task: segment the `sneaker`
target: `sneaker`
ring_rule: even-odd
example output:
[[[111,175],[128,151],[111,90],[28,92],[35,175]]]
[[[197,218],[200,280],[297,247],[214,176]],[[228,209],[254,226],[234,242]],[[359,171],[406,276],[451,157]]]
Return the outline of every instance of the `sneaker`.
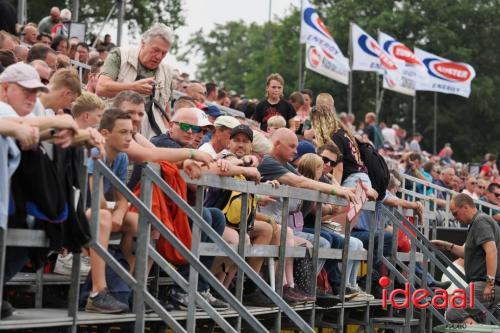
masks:
[[[167,311],[178,310],[187,310],[189,302],[188,301],[188,294],[181,291],[176,288],[170,288],[167,294],[167,298],[163,305],[163,306]]]
[[[349,287],[350,291],[358,294],[354,296],[354,297],[349,300],[351,301],[367,301],[375,299],[376,298],[372,295],[367,293],[358,286],[356,285],[357,286],[353,286]]]
[[[210,290],[207,290],[203,292],[200,292],[201,296],[205,298],[208,303],[214,308],[218,310],[224,310],[229,309],[229,304],[224,301],[213,296],[210,292]]]
[[[283,298],[286,302],[291,303],[301,303],[306,302],[306,298],[302,295],[297,294],[294,289],[287,285],[283,287]]]
[[[257,289],[247,294],[244,294],[242,300],[244,305],[246,306],[267,307],[271,307],[275,306],[271,299],[270,299],[263,293],[261,289],[257,288]]]
[[[55,273],[62,275],[70,276],[72,274],[73,254],[70,253],[63,257],[61,254],[58,255],[54,270],[54,274]],[[80,265],[80,275],[85,276],[89,274],[90,268],[90,260],[89,256],[81,256]]]
[[[88,296],[87,302],[85,307],[85,311],[89,312],[109,314],[114,314],[121,313],[130,311],[128,305],[123,303],[119,301],[111,295],[107,289],[104,289],[95,296],[93,297]]]

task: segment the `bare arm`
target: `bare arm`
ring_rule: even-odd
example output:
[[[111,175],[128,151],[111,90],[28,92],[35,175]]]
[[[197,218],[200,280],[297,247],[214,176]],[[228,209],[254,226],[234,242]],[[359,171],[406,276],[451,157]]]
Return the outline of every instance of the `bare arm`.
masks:
[[[498,253],[496,245],[494,241],[488,241],[484,243],[483,242],[482,246],[485,253],[486,265],[486,274],[490,276],[496,276],[497,268],[497,259]]]
[[[463,258],[464,258],[464,246],[461,246],[456,244],[441,240],[431,240],[432,245],[433,244],[442,250],[445,250],[458,257]],[[495,254],[496,256],[496,251]]]
[[[103,183],[101,178],[101,182],[100,187],[101,187],[100,196],[100,208],[103,209],[107,209],[107,205],[106,201],[104,197],[103,188]],[[93,187],[93,175],[89,174],[89,178],[88,176],[89,182],[89,188],[91,193],[92,193]]]
[[[354,200],[354,193],[351,189],[345,188],[335,184],[332,185],[320,182],[301,176],[296,175],[290,172],[289,172],[278,178],[278,180],[281,184],[285,184],[291,186],[313,190],[316,190],[324,193],[333,194],[342,197],[346,198],[349,200]]]
[[[132,140],[129,148],[124,151],[131,160],[138,162],[148,162],[164,160],[175,163],[191,158],[202,162],[203,163],[208,163],[212,160],[210,156],[203,152],[186,148],[174,148],[152,147],[147,147],[140,145],[134,140]]]
[[[126,90],[132,90],[144,95],[149,95],[152,91],[152,84],[154,81],[154,77],[139,80],[132,82],[120,82],[114,81],[111,77],[104,75],[100,75],[97,82],[96,89],[96,95],[103,97],[113,97],[120,92]]]

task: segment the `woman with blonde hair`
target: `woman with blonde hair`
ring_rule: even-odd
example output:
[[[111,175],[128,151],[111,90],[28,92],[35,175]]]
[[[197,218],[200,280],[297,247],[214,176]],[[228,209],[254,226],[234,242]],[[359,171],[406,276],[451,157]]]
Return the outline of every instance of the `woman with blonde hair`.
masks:
[[[376,200],[380,196],[372,187],[367,168],[363,162],[361,156],[357,141],[353,134],[340,120],[336,114],[333,102],[333,98],[330,94],[331,101],[327,97],[325,100],[332,103],[318,103],[311,113],[311,119],[312,127],[315,132],[315,139],[318,146],[325,144],[332,143],[336,144],[343,156],[343,170],[341,184],[345,187],[355,188],[359,180],[367,190],[367,195],[370,200]],[[365,248],[368,248],[369,238],[369,231],[372,215],[371,211],[362,210],[357,219],[351,222],[352,230],[351,234],[362,241]],[[383,256],[390,256],[392,245],[392,234],[385,232],[383,238]],[[381,263],[378,258],[374,258],[379,266],[379,270],[382,274],[386,274],[386,269]],[[375,215],[379,216],[378,212],[380,212],[382,201],[376,201]],[[379,276],[375,269],[372,276],[372,281],[378,281]],[[378,246],[379,238],[378,233],[375,238],[375,249]],[[339,222],[346,221],[345,217],[339,216]],[[386,194],[383,192],[381,198]]]
[[[348,300],[357,301],[373,299],[373,296],[364,292],[357,284],[357,274],[360,263],[360,260],[347,260],[346,275],[347,280],[346,287],[346,297],[350,294],[352,298]],[[298,171],[303,176],[318,181],[322,175],[324,163],[322,158],[316,154],[311,153],[303,155],[298,166]],[[344,232],[340,233],[322,229],[321,232],[321,237],[329,240],[335,237],[342,237],[341,241],[331,242],[331,244],[338,243],[342,249],[343,245]],[[363,244],[361,240],[351,236],[349,243],[349,251],[359,251],[363,249]],[[326,218],[331,218],[331,215],[323,215],[322,221]],[[306,230],[310,228],[303,228]]]

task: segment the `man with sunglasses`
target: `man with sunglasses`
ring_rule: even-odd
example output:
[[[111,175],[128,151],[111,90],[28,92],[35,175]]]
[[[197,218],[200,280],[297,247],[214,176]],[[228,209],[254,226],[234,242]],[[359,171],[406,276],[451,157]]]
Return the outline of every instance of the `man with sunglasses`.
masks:
[[[500,222],[500,184],[496,183],[490,183],[487,188],[480,200],[484,201],[493,205],[495,205],[498,207],[495,209],[491,209],[491,215],[497,222]],[[488,207],[484,207],[483,205],[483,210],[486,214],[490,214],[490,208]]]
[[[465,279],[467,283],[474,283],[474,297],[477,303],[479,301],[492,312],[500,301],[500,256],[498,256],[498,249],[500,246],[500,227],[491,217],[477,210],[471,197],[462,193],[453,197],[450,206],[450,210],[454,217],[461,223],[469,226],[466,240],[464,245],[460,245],[441,240],[432,240],[433,244],[442,250],[446,250],[455,256],[465,259]],[[446,312],[446,319],[451,322],[462,322],[470,325],[485,321],[484,313],[476,307],[472,308],[449,308]]]

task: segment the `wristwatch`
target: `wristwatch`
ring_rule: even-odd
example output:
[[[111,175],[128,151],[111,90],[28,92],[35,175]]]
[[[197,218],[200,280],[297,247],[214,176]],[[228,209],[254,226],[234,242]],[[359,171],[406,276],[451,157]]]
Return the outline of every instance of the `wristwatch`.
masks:
[[[496,280],[495,277],[496,276],[492,276],[488,275],[486,277],[486,282],[492,285],[494,285]]]

